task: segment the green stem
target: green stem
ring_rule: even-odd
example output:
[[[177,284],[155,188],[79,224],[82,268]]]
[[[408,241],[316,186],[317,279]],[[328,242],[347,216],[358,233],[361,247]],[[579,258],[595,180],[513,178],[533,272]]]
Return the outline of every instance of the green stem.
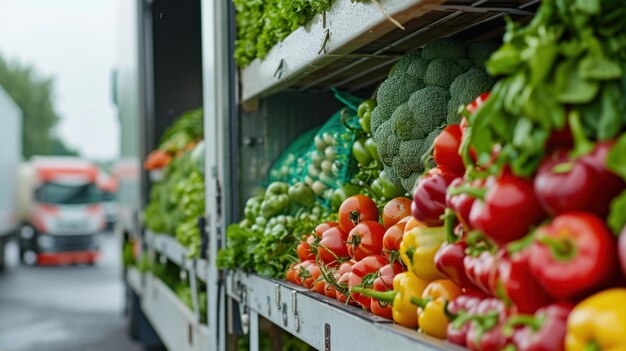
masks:
[[[429,298],[419,298],[414,296],[410,298],[410,302],[414,305],[415,305],[423,309],[425,309],[428,304],[433,300]]]
[[[548,236],[541,236],[538,240],[539,243],[546,245],[550,249],[552,254],[556,260],[561,261],[568,261],[572,259],[576,256],[577,252],[577,248],[574,244],[570,238],[565,238],[559,239]]]
[[[575,159],[590,152],[595,148],[594,143],[589,140],[585,134],[580,118],[580,114],[576,111],[571,111],[568,118],[571,132],[574,140],[574,148],[570,156]]]
[[[378,161],[376,159],[369,164],[367,165],[358,164],[359,169],[366,170],[375,170],[380,168],[380,165]]]
[[[478,188],[466,185],[448,189],[448,193],[452,196],[460,195],[462,194],[466,194],[474,198],[481,199],[485,197],[487,190],[486,188]]]
[[[602,349],[598,343],[594,340],[593,340],[588,343],[587,344],[583,350],[584,351],[601,351]]]
[[[446,232],[446,239],[448,243],[454,243],[458,241],[459,237],[453,232],[458,222],[457,218],[454,212],[450,208],[446,208],[444,215],[444,224]]]
[[[506,322],[504,326],[503,331],[504,335],[508,336],[512,335],[515,327],[520,326],[527,326],[531,327],[534,332],[536,332],[542,327],[543,323],[543,319],[536,317],[532,315],[525,315],[521,314],[509,318]]]
[[[351,289],[351,293],[357,293],[367,297],[373,298],[381,302],[392,304],[395,298],[398,293],[397,291],[389,291],[383,292],[370,289],[363,288],[363,287],[356,286]]]
[[[535,242],[536,233],[535,231],[531,231],[531,232],[522,238],[516,241],[507,244],[506,248],[507,252],[512,253],[520,252],[521,251],[527,248]]]

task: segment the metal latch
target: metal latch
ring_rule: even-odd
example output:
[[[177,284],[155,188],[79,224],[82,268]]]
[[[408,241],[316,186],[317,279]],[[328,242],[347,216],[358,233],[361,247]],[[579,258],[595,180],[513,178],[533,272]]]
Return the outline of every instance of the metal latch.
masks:
[[[300,332],[300,325],[299,316],[297,308],[297,293],[296,291],[292,291],[292,312],[294,316],[294,327],[296,332]]]

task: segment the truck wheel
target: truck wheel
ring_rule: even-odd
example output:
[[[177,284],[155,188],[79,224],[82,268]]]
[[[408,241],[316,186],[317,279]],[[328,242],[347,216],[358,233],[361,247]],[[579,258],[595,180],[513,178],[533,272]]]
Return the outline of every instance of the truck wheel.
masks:
[[[37,255],[35,251],[29,250],[20,250],[20,262],[25,265],[32,266],[36,264],[37,262]]]

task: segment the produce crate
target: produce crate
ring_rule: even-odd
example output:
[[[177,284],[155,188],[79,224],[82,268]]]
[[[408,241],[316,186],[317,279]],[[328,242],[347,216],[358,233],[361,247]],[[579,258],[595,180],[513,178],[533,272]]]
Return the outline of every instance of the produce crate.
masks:
[[[263,60],[257,59],[241,71],[241,101],[246,102],[253,99],[267,96],[288,88],[298,91],[315,90],[329,91],[332,87],[349,91],[357,91],[380,81],[386,77],[391,66],[405,53],[436,39],[453,36],[467,41],[482,40],[501,35],[504,23],[502,19],[506,14],[515,19],[532,16],[534,7],[540,0],[518,0],[512,1],[490,0],[469,1],[465,0],[450,1],[440,0],[381,0],[381,4],[392,17],[404,26],[405,30],[400,29],[390,22],[373,3],[354,3],[350,0],[337,0],[326,13],[318,14],[306,25],[297,29],[281,42],[274,46]]]

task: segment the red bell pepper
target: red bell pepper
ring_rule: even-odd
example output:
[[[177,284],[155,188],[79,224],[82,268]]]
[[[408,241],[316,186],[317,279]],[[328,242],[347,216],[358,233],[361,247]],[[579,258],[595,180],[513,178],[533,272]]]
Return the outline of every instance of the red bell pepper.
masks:
[[[438,167],[447,172],[461,176],[465,173],[465,166],[459,152],[462,139],[462,133],[459,125],[448,125],[434,140],[433,153],[433,158]]]
[[[373,285],[374,290],[383,292],[393,290],[393,280],[396,275],[404,270],[398,261],[385,265],[379,271],[378,277],[374,280]],[[392,305],[388,303],[382,303],[376,299],[371,299],[370,309],[374,314],[390,320],[392,320]]]
[[[573,306],[565,303],[560,303],[547,306],[536,311],[535,315],[516,315],[509,318],[506,323],[506,332],[512,335],[516,351],[564,351],[564,342],[567,330],[567,319]]]
[[[468,246],[466,249],[466,255],[463,260],[465,271],[468,278],[473,284],[473,285],[488,295],[494,295],[496,286],[495,281],[497,271],[496,248],[492,243],[481,235],[474,232],[469,234],[465,240]]]
[[[476,313],[476,309],[482,300],[486,299],[488,297],[478,292],[471,292],[464,294],[449,302],[445,310],[451,323],[448,324],[447,338],[451,343],[463,346],[467,346],[467,333],[469,329],[469,323],[470,317]]]
[[[531,250],[526,249],[509,254],[504,250],[499,250],[497,261],[496,295],[513,307],[517,313],[533,313],[542,307],[548,304],[551,300],[547,294],[531,272],[529,263],[530,259]]]
[[[468,277],[465,268],[464,259],[466,255],[467,244],[463,237],[463,230],[462,225],[457,225],[453,231],[450,227],[452,219],[447,216],[446,220],[446,224],[448,235],[447,241],[441,245],[434,257],[437,270],[457,285],[461,287],[472,289],[477,289]]]
[[[411,210],[414,218],[428,226],[441,226],[443,222],[441,217],[444,213],[446,206],[446,191],[451,182],[459,176],[455,174],[442,172],[439,168],[434,168],[425,176],[420,179],[413,194],[413,201],[411,205]]]
[[[508,345],[513,343],[511,337],[505,335],[504,330],[504,323],[508,316],[508,312],[504,303],[500,300],[496,298],[488,298],[483,300],[478,304],[474,313],[470,318],[468,331],[466,337],[466,346],[472,350],[481,351],[501,351]]]
[[[374,280],[378,277],[378,272],[381,268],[390,263],[387,259],[381,255],[372,255],[374,256],[369,256],[358,262],[354,265],[348,279],[348,289],[351,293],[350,294],[351,298],[359,304],[364,309],[369,310],[371,305],[371,298],[358,293],[352,292],[352,289],[357,286],[367,289],[369,289],[373,287]]]
[[[624,189],[624,183],[620,178],[606,169],[606,157],[612,145],[609,141],[597,144],[591,153],[574,160],[568,151],[561,150],[554,153],[542,163],[535,178],[534,189],[543,208],[552,215],[556,215],[573,211],[583,211],[590,212],[604,218],[608,214],[610,202]]]
[[[536,176],[534,186],[538,199],[545,210],[552,215],[556,215],[573,211],[581,211],[590,212],[604,218],[608,213],[611,200],[624,189],[625,184],[619,177],[608,170],[606,164],[607,156],[613,145],[612,141],[599,143],[595,145],[586,138],[578,114],[570,114],[570,128],[576,145],[572,151],[560,150],[550,155],[541,165]]]
[[[624,228],[621,233],[617,242],[617,255],[619,256],[619,260],[622,266],[622,273],[624,274],[624,278],[626,278],[626,228]]]
[[[469,221],[472,228],[480,231],[499,244],[505,244],[525,236],[533,225],[538,223],[544,218],[544,214],[533,191],[532,183],[525,179],[514,176],[510,170],[505,169],[499,177],[489,177],[484,185],[485,191],[484,197],[475,201],[470,212]]]
[[[573,212],[556,216],[551,223],[538,228],[536,241],[531,248],[530,267],[532,273],[550,296],[558,300],[566,300],[578,298],[584,293],[600,287],[610,279],[614,273],[616,266],[616,247],[613,237],[603,221],[592,214],[581,212]]]
[[[469,222],[470,211],[475,201],[476,197],[484,196],[485,191],[482,187],[484,182],[482,179],[475,180],[467,184],[463,178],[454,179],[448,188],[446,196],[446,206],[454,212],[457,218],[466,230],[471,229]]]

